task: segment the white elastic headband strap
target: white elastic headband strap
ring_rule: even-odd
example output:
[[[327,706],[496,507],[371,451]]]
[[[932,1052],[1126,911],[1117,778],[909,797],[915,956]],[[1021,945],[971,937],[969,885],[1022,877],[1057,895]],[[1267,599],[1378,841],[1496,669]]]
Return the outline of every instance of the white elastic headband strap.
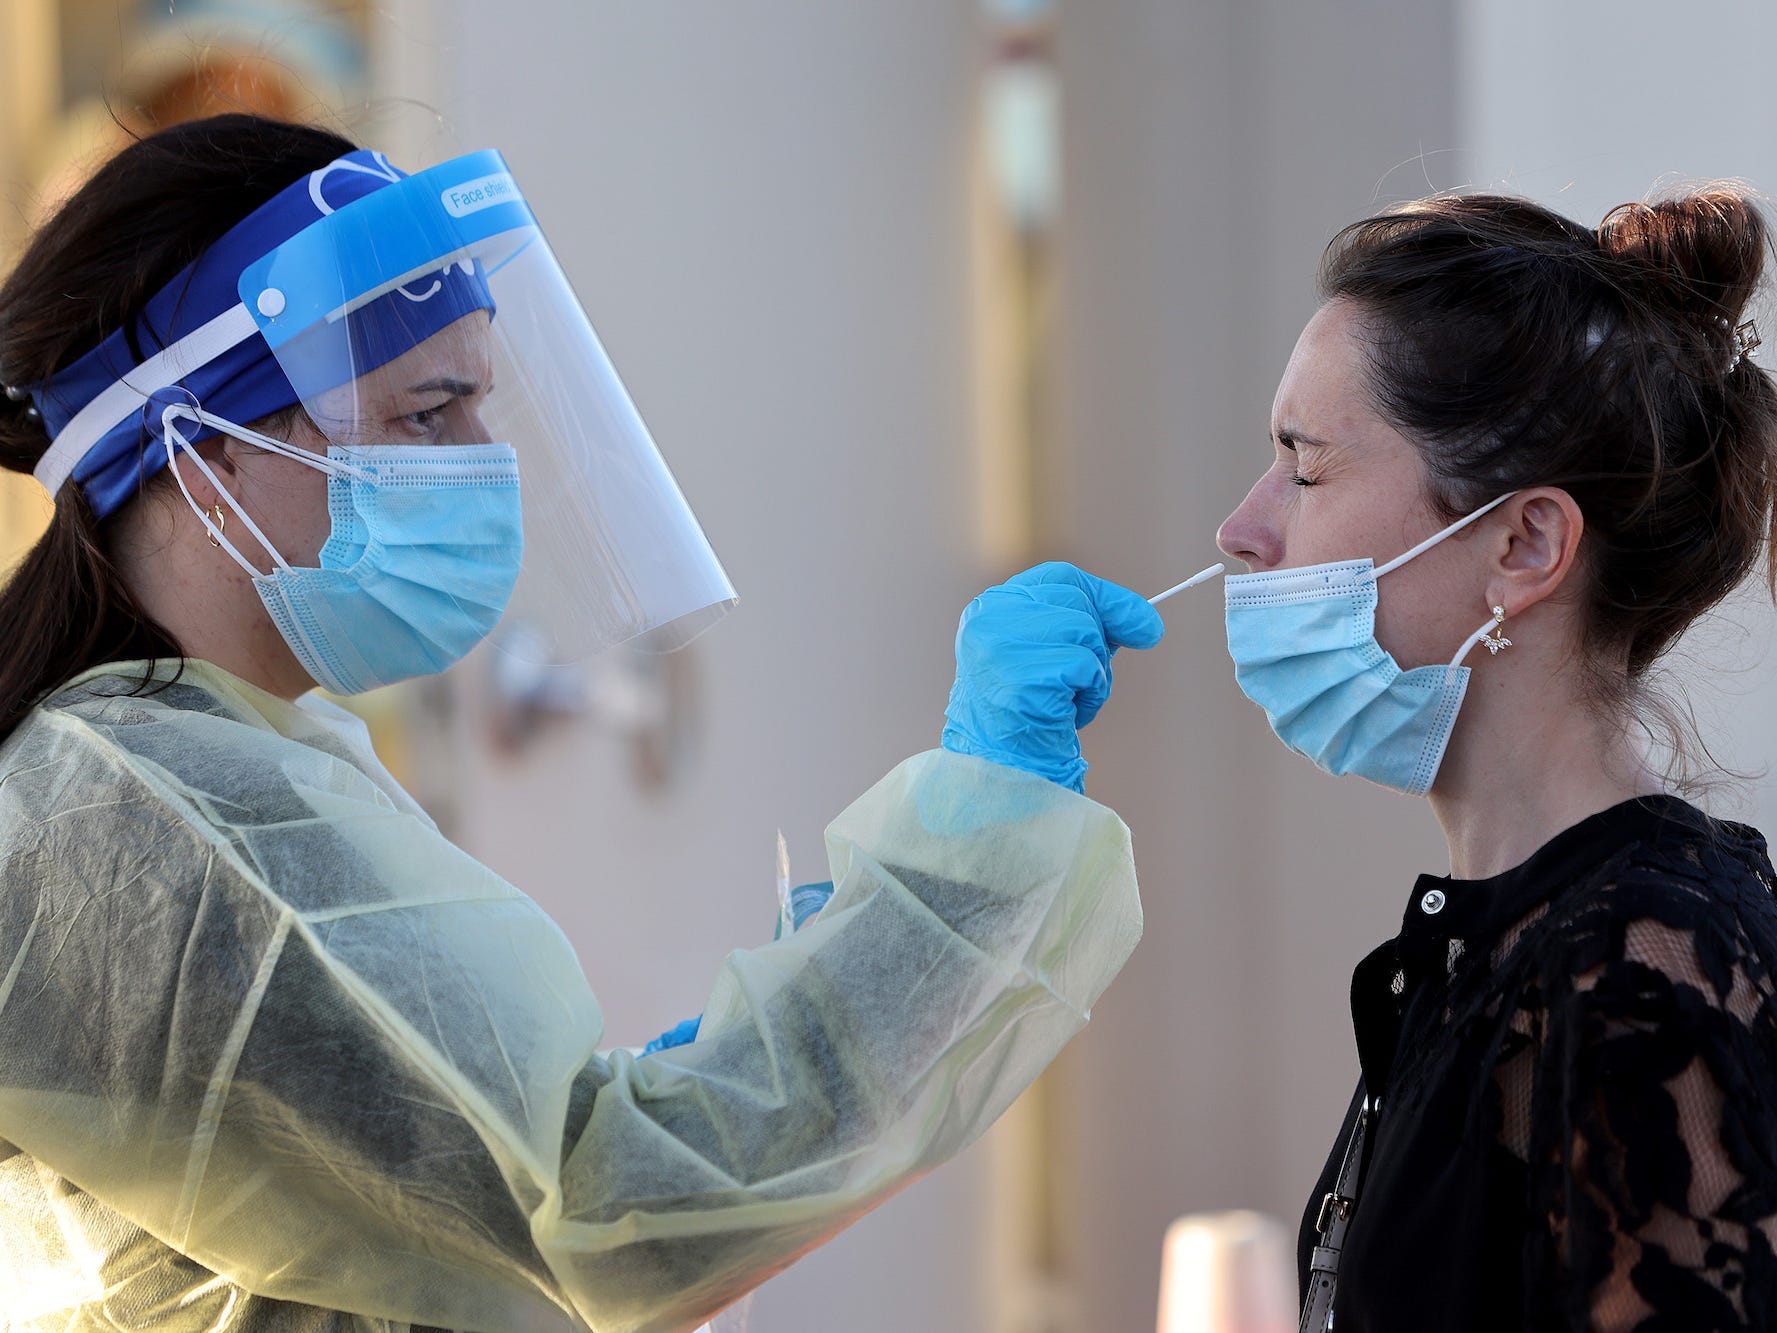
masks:
[[[240,344],[259,331],[254,318],[244,305],[236,305],[139,364],[85,405],[57,435],[34,469],[35,478],[54,496],[94,445],[156,395]]]
[[[1398,568],[1485,515],[1519,492],[1512,491],[1498,497],[1441,530],[1375,570],[1374,575],[1377,579]]]

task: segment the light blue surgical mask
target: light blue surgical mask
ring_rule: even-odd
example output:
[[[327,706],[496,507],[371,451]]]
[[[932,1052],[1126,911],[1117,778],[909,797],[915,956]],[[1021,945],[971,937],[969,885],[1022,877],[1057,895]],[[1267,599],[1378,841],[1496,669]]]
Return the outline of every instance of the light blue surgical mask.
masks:
[[[1510,499],[1509,493],[1467,515],[1378,569],[1369,558],[1233,576],[1224,579],[1228,644],[1241,690],[1262,708],[1282,743],[1333,775],[1353,774],[1411,795],[1426,795],[1437,775],[1468,685],[1470,670],[1461,663],[1498,626],[1493,618],[1468,638],[1448,665],[1403,670],[1374,638],[1378,580]]]
[[[433,446],[329,446],[326,459],[192,409],[179,408],[175,415],[188,416],[327,473],[331,531],[316,568],[290,566],[220,483],[216,490],[276,563],[273,571],[260,575],[224,534],[224,525],[191,503],[213,539],[252,575],[255,588],[286,644],[317,683],[339,694],[352,694],[447,669],[493,631],[512,593],[523,559],[523,522],[516,451],[508,444]],[[181,455],[209,472],[199,454]]]

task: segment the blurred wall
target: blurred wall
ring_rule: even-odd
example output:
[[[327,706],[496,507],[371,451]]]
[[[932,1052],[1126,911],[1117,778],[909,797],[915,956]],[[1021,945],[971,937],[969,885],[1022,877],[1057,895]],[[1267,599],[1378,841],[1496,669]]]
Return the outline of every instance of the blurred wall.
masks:
[[[54,134],[49,112],[59,96],[57,51],[60,34],[56,11],[45,7],[0,0],[0,274],[4,273],[27,235],[28,200],[20,186],[33,177],[36,149]],[[47,522],[49,503],[40,485],[0,469],[0,580],[4,578]]]

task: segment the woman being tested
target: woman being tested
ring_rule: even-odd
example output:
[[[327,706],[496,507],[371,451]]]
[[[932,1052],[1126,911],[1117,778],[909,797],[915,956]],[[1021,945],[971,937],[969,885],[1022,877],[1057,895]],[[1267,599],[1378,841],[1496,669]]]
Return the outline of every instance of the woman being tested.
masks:
[[[562,934],[528,899],[445,840],[372,755],[360,725],[307,691],[354,692],[446,669],[520,604],[569,654],[647,634],[664,647],[703,628],[734,596],[497,153],[478,153],[412,176],[319,130],[231,116],[163,132],[126,149],[48,223],[0,294],[0,460],[45,482],[55,499],[53,523],[0,596],[0,1319],[8,1329],[688,1329],[977,1136],[1075,1032],[1140,935],[1128,833],[1112,813],[1082,798],[1077,732],[1108,695],[1112,651],[1158,641],[1159,617],[1137,597],[1067,567],[1047,566],[983,596],[965,614],[944,749],[909,761],[851,807],[829,831],[836,892],[804,930],[724,966],[694,1043],[642,1059],[600,1056],[601,1013]]]
[[[1653,667],[1687,627],[1752,574],[1765,553],[1777,476],[1777,390],[1749,357],[1757,341],[1745,307],[1759,280],[1768,239],[1761,217],[1740,192],[1718,189],[1616,211],[1595,231],[1520,199],[1437,197],[1348,227],[1330,246],[1320,279],[1325,302],[1301,335],[1276,395],[1271,428],[1276,458],[1218,536],[1254,572],[1226,580],[1227,631],[1239,681],[1287,745],[1325,769],[1427,797],[1449,843],[1450,876],[1422,875],[1407,896],[1401,932],[1358,964],[1350,991],[1362,1079],[1303,1219],[1300,1254],[1305,1329],[1360,1333],[1770,1329],[1777,1319],[1777,1023],[1772,1004],[1777,922],[1765,842],[1754,829],[1715,820],[1676,795],[1637,742]]]

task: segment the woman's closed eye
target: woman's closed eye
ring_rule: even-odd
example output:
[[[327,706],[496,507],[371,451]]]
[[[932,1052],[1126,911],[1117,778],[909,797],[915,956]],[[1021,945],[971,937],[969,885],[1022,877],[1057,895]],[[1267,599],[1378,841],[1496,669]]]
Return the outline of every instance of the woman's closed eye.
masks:
[[[1295,437],[1287,432],[1278,432],[1272,438],[1279,452],[1279,464],[1287,463],[1291,470],[1290,480],[1294,485],[1305,487],[1317,484],[1317,479],[1303,471]]]

